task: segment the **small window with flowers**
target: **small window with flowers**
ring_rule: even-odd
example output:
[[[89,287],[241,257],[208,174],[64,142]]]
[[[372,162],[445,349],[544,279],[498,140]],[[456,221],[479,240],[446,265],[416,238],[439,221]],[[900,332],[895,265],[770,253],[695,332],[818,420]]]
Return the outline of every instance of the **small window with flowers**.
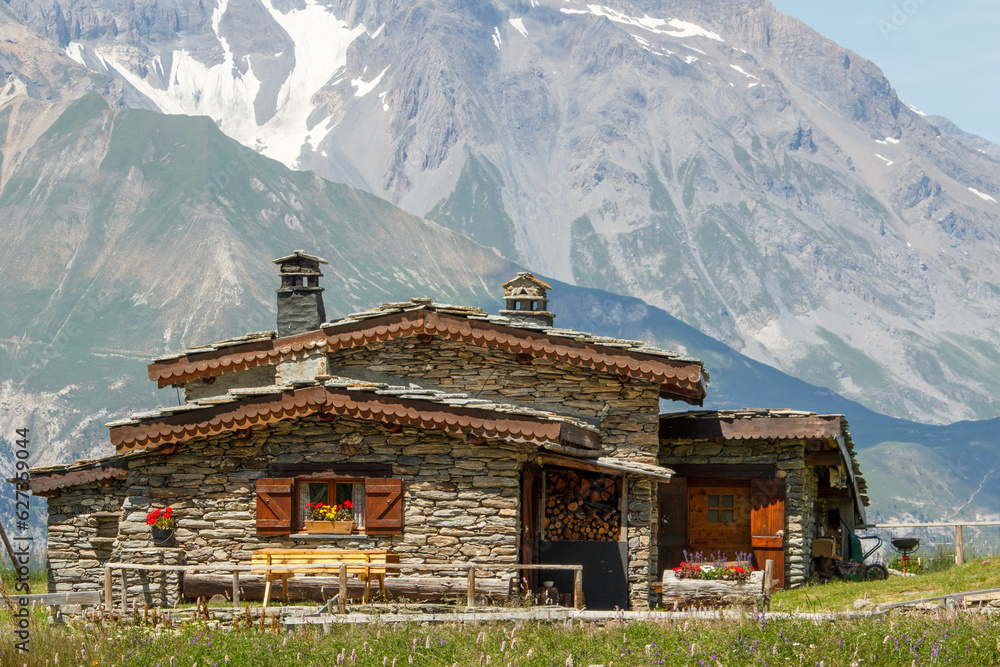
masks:
[[[325,467],[321,464],[269,466],[270,476],[258,479],[255,484],[257,535],[300,535],[321,532],[340,532],[343,526],[328,526],[332,522],[353,522],[350,533],[369,535],[397,535],[403,532],[405,491],[402,479],[391,477],[391,466],[374,464],[361,466],[348,464]]]
[[[364,479],[312,479],[298,481],[297,506],[297,528],[307,532],[306,520],[354,520],[356,531],[364,532],[365,521],[365,486]]]

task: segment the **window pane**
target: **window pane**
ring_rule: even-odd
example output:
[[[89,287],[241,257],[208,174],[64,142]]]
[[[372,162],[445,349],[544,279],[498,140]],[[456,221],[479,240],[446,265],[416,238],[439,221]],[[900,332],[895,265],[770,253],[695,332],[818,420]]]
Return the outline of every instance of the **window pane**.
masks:
[[[328,484],[325,482],[309,482],[298,484],[298,528],[304,528],[304,521],[309,518],[307,510],[305,509],[307,505],[317,502],[327,503],[328,499]]]
[[[313,482],[308,483],[309,501],[310,503],[321,502],[325,504],[328,502],[328,484],[324,482],[319,483]]]
[[[341,505],[345,501],[350,499],[353,505],[353,483],[336,483],[335,505]]]
[[[708,510],[708,522],[712,523],[719,522],[719,510]]]
[[[725,523],[734,522],[734,510],[721,510],[721,521]]]
[[[352,508],[353,516],[356,526],[360,529],[364,529],[365,505],[365,487],[363,483],[356,483],[352,485]]]
[[[722,507],[730,508],[734,508],[734,495],[728,495],[722,496],[721,503]]]
[[[708,507],[719,507],[719,496],[715,495],[710,495],[706,498],[708,498]]]

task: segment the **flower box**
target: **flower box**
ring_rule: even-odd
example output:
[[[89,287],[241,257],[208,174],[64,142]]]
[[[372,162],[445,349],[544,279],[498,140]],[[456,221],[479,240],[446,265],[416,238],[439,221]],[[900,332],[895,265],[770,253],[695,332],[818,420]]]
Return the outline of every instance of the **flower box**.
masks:
[[[673,570],[666,570],[663,575],[662,590],[662,603],[665,608],[708,607],[728,606],[733,604],[753,605],[763,598],[763,572],[754,571],[746,581],[715,579],[711,580],[691,578],[679,578]]]
[[[305,520],[305,526],[306,532],[312,534],[350,534],[354,531],[355,523],[353,520],[341,521],[319,521]]]

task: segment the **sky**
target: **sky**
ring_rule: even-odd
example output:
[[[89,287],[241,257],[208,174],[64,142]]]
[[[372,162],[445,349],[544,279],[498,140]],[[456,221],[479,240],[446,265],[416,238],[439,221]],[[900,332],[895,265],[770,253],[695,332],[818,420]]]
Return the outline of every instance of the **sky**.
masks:
[[[1000,144],[1000,1],[990,0],[771,0],[779,10],[799,19],[828,38],[870,60],[881,68],[902,99],[928,114],[945,116],[961,128]]]

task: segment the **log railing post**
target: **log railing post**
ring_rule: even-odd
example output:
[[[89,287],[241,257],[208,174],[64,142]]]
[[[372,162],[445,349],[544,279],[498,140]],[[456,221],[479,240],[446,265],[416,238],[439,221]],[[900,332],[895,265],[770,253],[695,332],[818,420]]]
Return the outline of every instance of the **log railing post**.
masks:
[[[342,562],[339,566],[339,582],[338,605],[339,614],[346,614],[347,588],[347,564]]]
[[[122,586],[121,595],[121,615],[123,621],[126,618],[127,612],[127,570],[124,568],[121,569]]]
[[[240,597],[239,589],[240,583],[240,575],[238,570],[235,570],[232,574],[232,600],[234,608],[238,608]]]
[[[467,607],[472,608],[476,606],[475,592],[476,582],[475,566],[469,568],[468,572],[467,595]]]
[[[955,547],[956,548],[955,559],[956,565],[964,565],[964,554],[963,531],[962,525],[955,525],[956,536]]]
[[[774,579],[773,581],[774,567],[774,560],[768,559],[765,564],[763,590],[763,592],[765,599],[770,599],[773,589]]]
[[[583,588],[583,569],[581,567],[574,570],[574,607],[578,609],[582,609],[584,605]]]
[[[105,606],[105,609],[110,616],[113,609],[113,576],[111,567],[107,566],[104,569]]]

